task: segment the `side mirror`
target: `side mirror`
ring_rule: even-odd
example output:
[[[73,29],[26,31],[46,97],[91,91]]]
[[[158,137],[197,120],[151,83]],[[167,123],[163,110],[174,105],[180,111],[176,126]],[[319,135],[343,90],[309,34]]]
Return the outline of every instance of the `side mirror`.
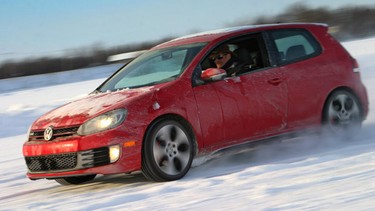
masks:
[[[215,81],[222,80],[226,75],[226,71],[224,69],[214,68],[208,68],[202,72],[201,77],[204,81]]]

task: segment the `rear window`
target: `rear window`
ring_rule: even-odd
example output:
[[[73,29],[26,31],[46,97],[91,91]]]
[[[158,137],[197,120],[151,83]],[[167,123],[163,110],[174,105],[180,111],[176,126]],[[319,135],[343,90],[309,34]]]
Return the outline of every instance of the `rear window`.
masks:
[[[282,30],[270,31],[271,37],[278,52],[276,57],[279,64],[286,64],[310,58],[320,54],[321,48],[319,44],[315,39],[308,31],[301,29],[286,29]]]

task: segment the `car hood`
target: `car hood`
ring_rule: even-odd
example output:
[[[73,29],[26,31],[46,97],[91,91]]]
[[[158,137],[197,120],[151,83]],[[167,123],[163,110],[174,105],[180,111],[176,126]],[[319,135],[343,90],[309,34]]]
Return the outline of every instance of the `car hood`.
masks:
[[[31,129],[35,130],[38,129],[43,129],[49,126],[56,127],[67,127],[71,126],[80,125],[89,119],[90,119],[108,111],[119,108],[126,108],[127,104],[137,98],[141,97],[145,95],[151,95],[157,87],[145,87],[143,88],[117,91],[113,92],[92,94],[80,99],[64,105],[49,112],[45,114],[35,121]]]

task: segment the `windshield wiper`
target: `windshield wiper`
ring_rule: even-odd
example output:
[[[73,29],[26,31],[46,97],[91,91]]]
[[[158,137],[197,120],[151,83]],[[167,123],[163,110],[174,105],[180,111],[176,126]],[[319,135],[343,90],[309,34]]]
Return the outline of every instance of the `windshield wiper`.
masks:
[[[96,89],[97,90],[95,90],[90,93],[89,94],[89,95],[94,94],[102,93],[102,92]]]

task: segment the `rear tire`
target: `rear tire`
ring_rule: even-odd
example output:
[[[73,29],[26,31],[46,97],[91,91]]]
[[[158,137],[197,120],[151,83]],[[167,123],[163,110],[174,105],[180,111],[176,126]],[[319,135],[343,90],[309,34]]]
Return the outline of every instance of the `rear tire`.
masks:
[[[152,124],[146,134],[142,154],[142,172],[147,179],[159,182],[176,180],[181,178],[186,175],[191,166],[194,155],[194,147],[193,136],[185,126],[179,122],[175,120],[162,119]]]
[[[355,136],[359,131],[361,127],[363,118],[361,105],[355,95],[345,90],[339,90],[331,94],[326,103],[323,113],[323,124],[328,132],[329,133],[341,139],[349,139]]]
[[[95,175],[85,175],[85,176],[67,177],[55,179],[55,181],[62,185],[76,185],[81,184],[92,180],[97,176]]]

